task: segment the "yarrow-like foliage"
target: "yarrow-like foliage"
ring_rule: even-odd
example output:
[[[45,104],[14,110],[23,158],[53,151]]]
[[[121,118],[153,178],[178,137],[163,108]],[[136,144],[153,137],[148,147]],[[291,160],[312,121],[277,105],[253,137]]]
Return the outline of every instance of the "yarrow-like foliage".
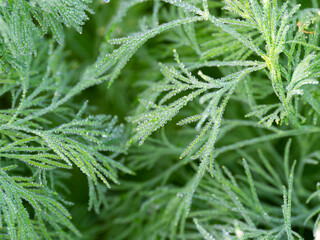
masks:
[[[68,202],[60,195],[61,189],[66,188],[65,182],[58,180],[65,172],[77,167],[87,177],[89,185],[89,208],[99,212],[103,199],[100,182],[110,188],[111,182],[118,184],[118,171],[132,173],[119,162],[119,155],[125,151],[122,142],[124,131],[123,126],[117,125],[117,118],[106,115],[87,115],[88,102],[80,105],[72,101],[73,97],[91,84],[89,79],[84,79],[74,85],[78,75],[72,64],[66,60],[67,55],[64,51],[64,33],[63,26],[72,27],[81,33],[81,27],[88,18],[86,12],[92,13],[88,6],[89,1],[28,1],[2,1],[0,7],[1,34],[0,43],[1,74],[0,87],[1,104],[0,117],[0,158],[1,162],[0,205],[0,217],[1,239],[71,239],[75,236],[80,237],[81,233],[76,228],[71,221],[71,214],[67,211]],[[56,46],[54,41],[47,39],[50,34],[62,46]]]
[[[155,210],[154,217],[160,220],[158,234],[152,234],[153,238],[192,239],[194,227],[198,229],[205,239],[289,239],[302,238],[301,233],[295,230],[299,227],[299,219],[304,219],[307,226],[314,215],[308,209],[304,214],[296,209],[292,212],[293,205],[305,200],[299,189],[294,193],[294,172],[298,171],[301,178],[307,161],[303,160],[290,170],[287,154],[285,169],[286,175],[284,179],[278,169],[271,164],[264,157],[248,162],[252,157],[241,149],[250,149],[257,145],[270,151],[282,151],[274,146],[262,147],[266,142],[291,137],[298,139],[314,136],[318,131],[318,87],[319,67],[317,22],[319,18],[316,1],[311,1],[302,6],[293,1],[259,0],[211,1],[193,1],[165,0],[153,2],[153,13],[145,16],[151,21],[142,21],[140,32],[121,38],[115,38],[107,41],[116,47],[110,52],[109,44],[97,64],[101,66],[110,63],[100,75],[112,83],[139,47],[146,52],[138,54],[154,61],[149,63],[151,69],[159,69],[163,77],[156,75],[153,82],[145,84],[146,90],[139,102],[136,115],[128,117],[128,121],[137,126],[130,143],[157,145],[159,141],[154,139],[148,140],[153,133],[167,127],[168,135],[177,140],[178,146],[174,152],[184,163],[188,162],[196,172],[187,176],[182,186],[176,188],[164,187],[150,194],[150,200],[146,200],[147,206],[158,206],[159,210]],[[229,156],[229,151],[244,159],[243,163],[249,188],[246,190],[239,186],[237,178],[232,177],[231,171],[224,170],[229,179],[225,178],[216,160]],[[268,205],[265,209],[256,190],[250,167],[265,178],[259,186],[261,192],[269,188],[268,183],[276,181],[277,189],[272,192],[280,197],[271,208],[273,200],[263,197],[263,201]],[[112,24],[117,24],[122,20],[129,8],[146,1],[124,1],[123,6]],[[149,50],[152,46],[143,47],[146,41],[161,34],[153,50]],[[235,129],[247,127],[250,134],[244,134],[240,140]],[[178,130],[189,137],[182,139],[169,132]],[[193,228],[189,219],[199,215],[203,218],[204,226],[196,217]],[[141,182],[141,187],[152,190],[155,185]],[[212,208],[212,213],[206,208],[207,213],[200,214],[203,204]],[[141,220],[155,225],[154,219],[141,216]],[[158,50],[162,47],[166,47],[166,53],[161,55]],[[174,216],[168,214],[169,209],[176,209]],[[318,220],[312,227],[316,233]],[[166,228],[171,228],[170,233],[164,234]],[[161,10],[161,6],[167,6],[169,10]],[[157,68],[156,61],[164,62]],[[222,192],[218,192],[219,186],[224,186]],[[299,184],[299,188],[303,188],[303,179]],[[172,122],[183,127],[173,127]],[[238,167],[232,167],[234,171],[239,172]],[[160,211],[167,206],[166,212]],[[231,133],[236,134],[232,140]],[[150,230],[141,231],[147,234]],[[209,173],[213,179],[207,178]],[[258,165],[262,160],[263,166]],[[274,206],[277,210],[270,210]],[[260,218],[263,222],[257,223]],[[133,235],[138,233],[132,230]]]
[[[67,189],[66,179],[78,169],[88,182],[89,208],[100,214],[91,221],[102,226],[85,229],[83,234],[91,239],[219,239],[319,239],[319,186],[318,182],[320,97],[318,83],[320,72],[319,42],[318,38],[319,4],[314,0],[304,2],[273,0],[122,0],[103,6],[111,9],[117,5],[119,10],[105,26],[98,22],[101,3],[95,2],[91,4],[97,11],[97,22],[92,25],[98,41],[88,50],[99,54],[94,62],[82,62],[72,58],[74,49],[81,49],[81,41],[92,41],[74,39],[69,43],[66,28],[72,28],[81,34],[83,24],[93,12],[87,0],[66,0],[52,1],[32,0],[0,1],[0,161],[0,236],[4,239],[81,239],[81,223],[74,224],[69,211],[70,202],[63,191]],[[117,117],[102,114],[90,115],[90,104],[81,98],[81,103],[74,99],[92,86],[102,84],[98,91],[105,91],[103,82],[108,85],[107,108],[124,113],[127,125],[117,124]],[[76,202],[74,213],[82,215]],[[134,170],[136,176],[119,176],[119,172],[132,175]],[[131,130],[131,137],[128,142],[124,135]],[[123,160],[122,153],[128,153],[127,160]]]

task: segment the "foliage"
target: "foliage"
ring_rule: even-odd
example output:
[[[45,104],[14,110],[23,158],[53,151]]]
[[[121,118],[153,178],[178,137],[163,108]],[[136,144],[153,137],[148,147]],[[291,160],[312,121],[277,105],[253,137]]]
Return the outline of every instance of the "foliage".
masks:
[[[319,19],[316,0],[299,5],[295,2],[245,0],[229,1],[154,1],[152,15],[145,12],[141,22],[141,31],[127,36],[106,41],[117,46],[102,60],[114,59],[114,66],[104,76],[112,83],[115,78],[126,79],[118,75],[121,68],[125,77],[142,65],[139,79],[132,78],[127,80],[127,84],[134,81],[137,87],[145,87],[134,114],[126,119],[135,126],[134,134],[131,140],[132,168],[147,175],[132,183],[131,177],[116,191],[117,195],[109,201],[118,202],[110,218],[110,233],[105,236],[117,239],[199,239],[199,233],[206,239],[308,239],[319,230],[315,197],[313,204],[307,200],[316,189],[317,177],[312,178],[318,159],[306,157],[317,153],[318,113],[318,86],[319,68],[317,23]],[[137,59],[132,60],[135,67],[129,64],[128,69],[122,69],[134,52],[140,47]],[[161,34],[149,44],[144,42],[157,34]],[[125,15],[126,7],[121,7],[119,18]],[[150,74],[146,69],[158,70],[161,74]],[[147,67],[140,64],[142,58],[148,61]],[[238,164],[238,159],[242,159],[243,171]],[[124,1],[123,6],[132,6],[134,1],[129,5]],[[124,203],[119,199],[127,199],[128,203]],[[130,199],[140,199],[132,203]],[[131,223],[131,228],[123,228]]]
[[[61,1],[51,2],[23,0],[19,1],[4,1],[1,6],[1,38],[0,42],[1,68],[1,85],[0,136],[1,180],[0,221],[2,239],[70,239],[81,234],[71,222],[71,216],[66,208],[69,204],[59,192],[65,188],[65,182],[59,179],[76,166],[87,176],[89,184],[89,209],[94,208],[98,213],[103,197],[100,193],[99,180],[109,187],[111,182],[118,183],[117,175],[118,170],[130,173],[132,172],[117,161],[119,155],[125,151],[123,144],[123,126],[116,125],[117,119],[107,115],[96,115],[88,116],[86,109],[89,103],[80,104],[72,101],[72,97],[91,84],[89,79],[83,79],[74,85],[74,81],[78,78],[77,68],[73,67],[74,63],[66,60],[67,55],[62,46],[58,46],[51,40],[45,38],[44,34],[50,29],[54,37],[62,45],[64,37],[61,23],[80,30],[83,23],[87,18],[86,13],[88,1]]]
[[[318,38],[319,4],[314,0],[303,1],[257,0],[121,0],[103,4],[98,1],[79,0],[75,1],[5,0],[0,2],[0,123],[0,228],[1,239],[237,239],[319,239],[319,179],[318,175],[320,98],[318,83],[320,72],[319,42]],[[84,191],[88,193],[84,201],[77,199]],[[83,202],[89,202],[89,211],[85,210]],[[83,187],[84,177],[88,184],[88,188]],[[117,124],[118,117],[125,124]],[[81,29],[90,16],[90,21]]]

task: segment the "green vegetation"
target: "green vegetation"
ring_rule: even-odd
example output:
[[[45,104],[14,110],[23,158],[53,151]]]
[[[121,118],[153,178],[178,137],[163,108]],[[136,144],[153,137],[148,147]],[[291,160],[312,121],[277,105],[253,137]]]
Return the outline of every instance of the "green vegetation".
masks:
[[[0,0],[0,239],[26,240],[41,239],[135,240],[186,239],[245,240],[320,239],[320,118],[320,92],[318,79],[320,75],[319,34],[320,10],[318,0],[117,0],[112,0],[107,4],[97,0]]]

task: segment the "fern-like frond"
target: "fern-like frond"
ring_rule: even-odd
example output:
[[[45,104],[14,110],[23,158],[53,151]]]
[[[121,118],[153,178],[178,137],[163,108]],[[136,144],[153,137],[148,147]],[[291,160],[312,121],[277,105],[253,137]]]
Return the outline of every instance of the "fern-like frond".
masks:
[[[79,236],[81,235],[77,229],[73,225],[70,220],[71,216],[70,214],[60,201],[57,200],[56,193],[51,191],[44,186],[33,182],[31,178],[16,176],[9,172],[8,172],[10,166],[0,169],[1,178],[0,183],[1,188],[0,195],[0,202],[1,210],[0,215],[1,223],[1,227],[7,230],[7,236],[11,239],[41,239],[43,235],[48,239],[70,239],[68,231],[70,231]],[[28,205],[31,206],[34,212],[32,218]]]

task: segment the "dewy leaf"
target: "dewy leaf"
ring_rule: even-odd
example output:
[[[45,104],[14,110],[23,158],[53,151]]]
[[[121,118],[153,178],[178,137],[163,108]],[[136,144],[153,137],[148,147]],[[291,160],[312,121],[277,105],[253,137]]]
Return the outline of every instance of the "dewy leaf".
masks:
[[[4,219],[4,222],[8,232],[7,232],[10,239],[40,239],[43,234],[50,235],[54,235],[59,238],[64,239],[65,232],[61,229],[66,227],[66,228],[79,236],[81,235],[72,224],[70,221],[71,215],[63,206],[59,201],[54,198],[54,194],[43,186],[39,187],[24,187],[22,183],[20,182],[13,181],[11,176],[2,170],[0,170],[0,217]],[[24,201],[28,202],[35,212],[34,219],[30,219],[30,216],[26,207]],[[37,220],[47,224],[48,227],[43,227],[41,231],[38,226]]]
[[[37,0],[30,1],[22,0],[18,0],[14,2],[15,3],[4,1],[0,6],[1,19],[7,31],[6,32],[0,31],[3,33],[0,39],[0,43],[7,45],[9,50],[14,57],[18,57],[20,55],[28,55],[36,52],[36,43],[40,38],[42,34],[47,32],[50,29],[54,37],[61,45],[64,44],[64,40],[63,25],[74,28],[79,32],[81,32],[81,27],[88,18],[86,12],[92,13],[88,6],[91,0],[76,0],[72,1],[68,0],[49,1]],[[39,23],[40,27],[36,25],[34,19]]]
[[[216,239],[212,236],[199,224],[197,219],[194,219],[194,222],[197,228],[205,240],[213,240]]]
[[[284,187],[283,199],[284,197],[284,203],[282,207],[283,208],[283,212],[286,230],[286,231],[288,238],[293,240],[293,234],[294,234],[291,228],[291,216],[292,208],[291,210],[292,205],[292,201],[293,183],[293,174],[296,162],[294,162],[293,167],[292,165],[290,176],[288,180],[289,182],[288,190],[284,189],[286,188]]]
[[[114,50],[112,54],[107,54],[100,59],[93,67],[88,70],[83,81],[85,81],[85,86],[80,89],[81,90],[90,86],[98,83],[102,80],[105,80],[104,77],[109,81],[110,86],[116,78],[117,78],[121,71],[136,51],[148,40],[165,31],[179,26],[185,24],[196,22],[202,19],[199,17],[191,17],[189,18],[175,20],[171,22],[163,24],[153,29],[147,31],[140,34],[135,34],[131,37],[125,39],[124,44],[118,49]],[[105,76],[102,76],[112,67],[111,73],[110,73]]]

